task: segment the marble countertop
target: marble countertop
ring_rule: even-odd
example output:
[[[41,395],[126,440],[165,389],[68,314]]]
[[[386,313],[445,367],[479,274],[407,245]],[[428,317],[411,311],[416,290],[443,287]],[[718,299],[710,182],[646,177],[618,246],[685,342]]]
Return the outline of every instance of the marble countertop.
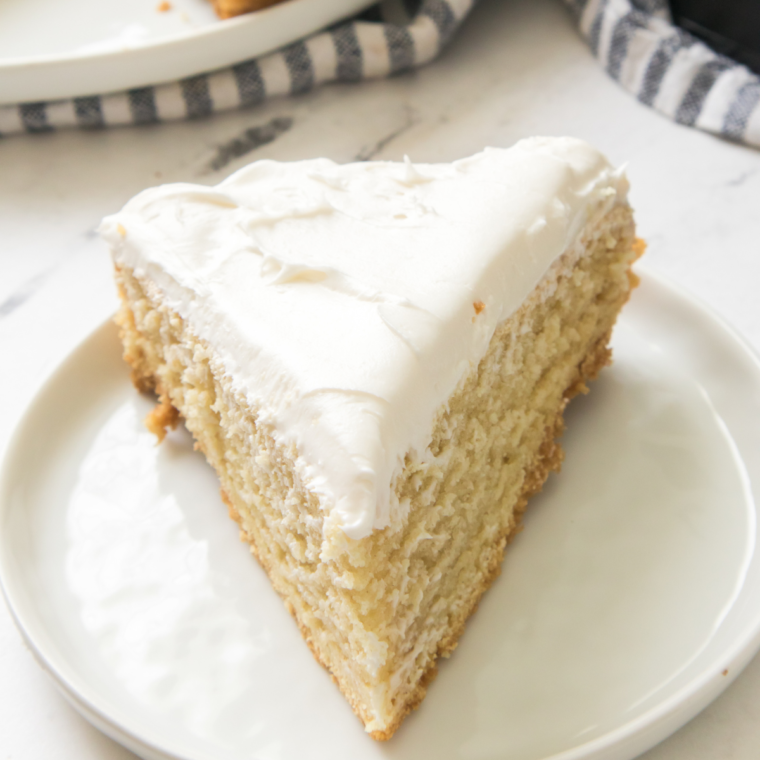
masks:
[[[760,265],[760,153],[675,124],[636,102],[605,75],[593,59],[561,3],[548,0],[482,0],[444,55],[425,69],[393,79],[352,86],[331,86],[295,99],[278,99],[258,108],[198,122],[88,133],[72,132],[8,139],[0,143],[0,350],[4,356],[0,405],[0,451],[35,391],[68,352],[114,311],[116,304],[108,256],[94,231],[100,219],[147,185],[175,181],[214,183],[252,158],[294,159],[325,155],[338,161],[375,158],[447,161],[475,152],[485,145],[505,146],[533,134],[566,134],[581,137],[602,149],[614,163],[627,163],[640,233],[648,242],[647,266],[666,274],[708,303],[760,350],[760,302],[756,296]],[[0,605],[0,754],[1,760],[124,760],[134,756],[91,727],[59,695],[24,647],[4,605]],[[755,760],[760,744],[760,659],[755,659],[723,695],[683,729],[643,756],[649,760]],[[257,147],[261,133],[275,123],[276,139]],[[249,152],[234,159],[234,141]]]

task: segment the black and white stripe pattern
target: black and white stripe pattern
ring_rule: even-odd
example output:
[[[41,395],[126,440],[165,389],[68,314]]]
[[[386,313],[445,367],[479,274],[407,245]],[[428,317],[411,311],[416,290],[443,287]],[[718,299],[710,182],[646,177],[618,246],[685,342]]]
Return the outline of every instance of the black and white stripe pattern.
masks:
[[[610,76],[640,100],[679,123],[698,128],[760,148],[760,78],[743,65],[716,53],[703,43],[671,23],[667,0],[565,0],[578,13],[580,28],[591,49]]]
[[[173,120],[201,118],[216,112],[255,105],[272,96],[304,93],[325,82],[350,82],[393,75],[430,62],[450,40],[476,0],[382,0],[357,17],[270,54],[222,70],[163,85],[52,102],[0,106],[0,135],[42,132],[65,127],[98,128],[109,126],[150,124]],[[581,32],[609,75],[640,100],[676,121],[760,148],[760,78],[745,67],[717,53],[671,23],[667,0],[564,0],[578,15]]]
[[[143,87],[122,92],[56,101],[0,106],[0,135],[44,132],[66,127],[97,128],[112,126],[149,124],[175,120],[200,118],[216,112],[255,105],[270,97],[304,93],[321,84],[334,81],[348,82],[389,76],[424,64],[432,60],[449,41],[476,0],[382,0],[357,17],[270,54],[221,70],[162,85]]]

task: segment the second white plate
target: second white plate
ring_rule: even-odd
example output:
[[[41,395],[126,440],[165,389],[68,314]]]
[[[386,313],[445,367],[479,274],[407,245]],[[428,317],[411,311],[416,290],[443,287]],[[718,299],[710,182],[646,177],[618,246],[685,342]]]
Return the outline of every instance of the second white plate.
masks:
[[[289,0],[263,10],[222,21],[215,17],[210,0],[170,0],[169,9],[162,12],[159,0],[41,0],[4,0],[0,5],[0,103],[32,102],[95,95],[176,80],[227,66],[261,55],[299,39],[368,7],[374,0]]]
[[[444,664],[424,703],[388,744],[374,744],[302,641],[292,620],[244,545],[218,496],[218,482],[183,430],[173,434],[159,447],[141,424],[152,403],[132,390],[112,325],[102,326],[65,362],[33,404],[11,444],[0,491],[0,575],[10,607],[29,645],[70,701],[95,724],[145,758],[365,760],[437,758],[441,760],[629,759],[683,724],[728,685],[756,650],[760,628],[760,565],[754,497],[760,485],[760,365],[743,343],[701,306],[649,274],[625,311],[614,337],[615,365],[602,374],[589,397],[574,401],[569,413],[565,466],[527,510],[526,529],[508,549],[501,577],[486,595],[452,659]]]

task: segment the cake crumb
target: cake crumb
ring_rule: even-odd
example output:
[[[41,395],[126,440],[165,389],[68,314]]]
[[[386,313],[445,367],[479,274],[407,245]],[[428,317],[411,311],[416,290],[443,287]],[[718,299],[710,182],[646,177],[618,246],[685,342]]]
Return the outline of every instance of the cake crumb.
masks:
[[[147,416],[144,422],[145,426],[158,438],[158,443],[162,442],[166,435],[167,428],[175,429],[179,420],[179,413],[166,396],[162,395],[159,399],[159,403]]]
[[[482,301],[478,300],[478,301],[473,302],[473,305],[476,315],[478,315],[485,309],[485,305]]]
[[[171,3],[166,0],[164,0],[158,4],[157,9],[158,13],[163,13],[168,11],[172,9]]]
[[[729,669],[724,669],[722,673],[723,676],[727,676],[729,671],[727,670]]]
[[[122,237],[126,237],[126,230],[123,225],[119,223],[118,225],[117,223],[117,230],[120,236]]]

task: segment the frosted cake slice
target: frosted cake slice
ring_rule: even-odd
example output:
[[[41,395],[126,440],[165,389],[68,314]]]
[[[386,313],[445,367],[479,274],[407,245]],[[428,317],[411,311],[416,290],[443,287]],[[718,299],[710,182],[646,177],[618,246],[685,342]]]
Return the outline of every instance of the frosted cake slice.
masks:
[[[527,500],[563,458],[558,442],[565,405],[609,360],[608,340],[617,315],[636,280],[629,269],[637,253],[625,177],[592,148],[572,138],[535,138],[448,164],[370,163],[339,165],[325,159],[286,163],[260,160],[213,188],[178,183],[144,191],[102,224],[102,234],[111,246],[122,305],[117,320],[136,386],[159,393],[160,403],[147,422],[160,436],[180,415],[220,477],[223,500],[310,646],[374,738],[387,740],[423,698],[440,656],[450,655],[479,599],[498,573],[506,544],[518,529]]]

